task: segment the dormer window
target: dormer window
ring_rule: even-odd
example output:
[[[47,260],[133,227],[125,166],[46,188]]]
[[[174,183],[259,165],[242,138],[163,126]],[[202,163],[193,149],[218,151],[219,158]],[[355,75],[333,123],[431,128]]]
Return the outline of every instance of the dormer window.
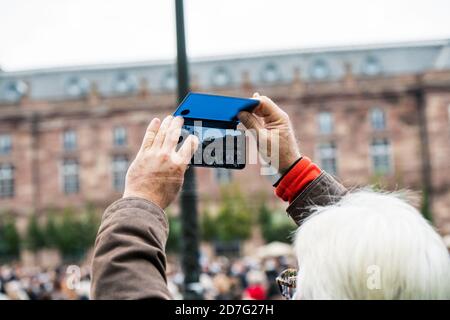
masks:
[[[165,90],[169,90],[171,91],[176,89],[177,85],[177,80],[174,72],[172,71],[168,71],[164,76],[162,80],[162,88]]]
[[[86,95],[89,89],[89,82],[86,78],[72,77],[67,80],[66,85],[66,91],[70,96],[74,97],[78,97]]]
[[[16,80],[18,81],[13,81],[7,84],[6,86],[6,90],[5,95],[8,100],[13,101],[17,101],[21,99],[26,93],[28,89],[28,86],[26,82],[21,80]]]
[[[328,66],[326,62],[323,60],[316,60],[311,67],[310,73],[312,78],[318,80],[323,80],[330,76],[330,71]]]
[[[225,68],[221,67],[220,67],[216,69],[215,69],[212,76],[212,81],[215,86],[222,87],[227,85],[230,84],[231,80],[231,77],[229,73]]]
[[[271,63],[268,63],[264,68],[262,72],[262,78],[264,82],[269,83],[273,83],[279,81],[280,77],[280,73],[277,66],[275,64]]]
[[[119,93],[123,94],[133,92],[137,89],[137,82],[135,78],[129,75],[125,74],[119,74],[116,80],[114,85],[114,89]]]
[[[363,72],[365,75],[372,76],[377,75],[381,73],[381,68],[379,60],[372,56],[371,56],[367,58],[366,59],[363,65]]]

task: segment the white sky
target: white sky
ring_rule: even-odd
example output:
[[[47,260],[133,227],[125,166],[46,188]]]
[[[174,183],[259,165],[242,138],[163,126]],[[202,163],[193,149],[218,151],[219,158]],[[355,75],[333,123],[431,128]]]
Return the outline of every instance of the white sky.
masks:
[[[273,50],[355,44],[450,38],[450,0],[246,0],[185,0],[185,11],[188,42],[188,53],[191,57],[221,55]],[[174,0],[0,0],[0,67],[5,70],[13,70],[54,66],[137,61],[159,59],[171,59],[175,57]]]

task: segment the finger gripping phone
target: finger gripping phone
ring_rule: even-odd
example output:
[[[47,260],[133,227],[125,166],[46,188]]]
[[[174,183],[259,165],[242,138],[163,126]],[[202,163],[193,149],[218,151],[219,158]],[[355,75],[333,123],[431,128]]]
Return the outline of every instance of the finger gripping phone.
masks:
[[[181,116],[185,119],[179,142],[180,146],[189,134],[196,135],[199,139],[199,147],[191,160],[191,165],[197,166],[236,169],[244,169],[246,162],[246,141],[244,132],[236,128],[239,123],[237,116],[240,111],[250,111],[259,104],[259,100],[197,93],[189,93],[174,113],[174,116]]]

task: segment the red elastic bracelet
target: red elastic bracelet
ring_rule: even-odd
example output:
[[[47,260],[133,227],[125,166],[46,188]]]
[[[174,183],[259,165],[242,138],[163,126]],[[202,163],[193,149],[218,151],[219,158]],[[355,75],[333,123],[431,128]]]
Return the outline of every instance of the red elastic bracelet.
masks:
[[[321,171],[319,167],[315,164],[307,157],[303,157],[282,179],[279,183],[275,190],[275,194],[282,199],[286,201],[292,202],[295,198],[306,186],[320,175]]]

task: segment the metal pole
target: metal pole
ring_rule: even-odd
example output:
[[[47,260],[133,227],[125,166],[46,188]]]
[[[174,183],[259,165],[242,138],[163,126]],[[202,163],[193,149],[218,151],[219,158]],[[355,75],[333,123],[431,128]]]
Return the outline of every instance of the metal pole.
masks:
[[[421,156],[422,164],[421,168],[422,174],[422,190],[423,194],[422,205],[422,214],[427,214],[426,218],[432,221],[433,217],[432,207],[434,194],[433,189],[431,174],[432,169],[431,164],[429,144],[428,125],[428,120],[426,114],[426,100],[424,90],[420,88],[424,85],[420,81],[419,86],[415,94],[417,106],[419,125],[419,130],[421,145]]]
[[[186,172],[183,186],[180,197],[182,232],[182,242],[181,246],[182,252],[182,267],[184,275],[184,299],[202,299],[202,294],[197,290],[198,286],[200,273],[199,256],[199,237],[198,226],[197,199],[196,180],[194,167],[191,166]],[[175,0],[176,20],[177,52],[178,99],[179,104],[189,92],[189,78],[185,39],[184,20],[183,0]]]

